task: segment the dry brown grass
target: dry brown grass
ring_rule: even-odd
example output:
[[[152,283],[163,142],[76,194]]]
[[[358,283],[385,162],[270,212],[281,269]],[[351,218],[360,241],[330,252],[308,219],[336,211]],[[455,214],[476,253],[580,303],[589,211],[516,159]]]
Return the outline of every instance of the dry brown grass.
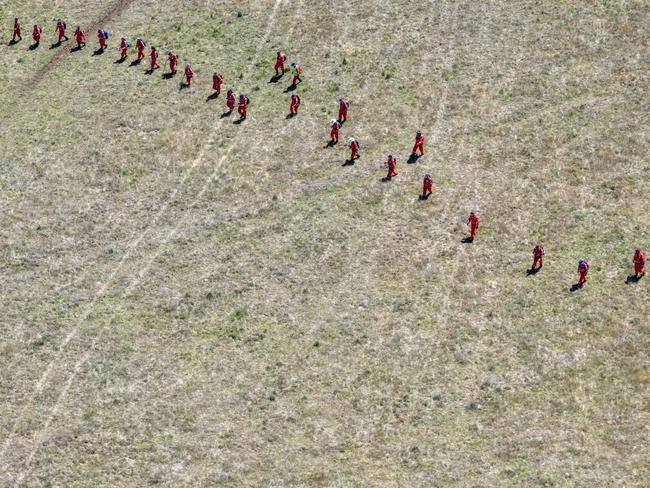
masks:
[[[114,2],[0,2],[4,23],[17,12],[28,27],[36,11],[47,35],[39,50],[27,51],[28,42],[1,48],[0,190],[2,325],[0,401],[0,481],[8,486],[539,486],[646,486],[650,485],[649,298],[647,281],[625,285],[634,246],[648,247],[647,190],[649,176],[647,2],[484,1],[244,2],[132,2],[110,22],[111,50],[93,57],[94,33],[85,52],[60,54],[48,49],[54,16],[88,26],[112,11]],[[197,69],[197,84],[189,91],[142,68],[115,64],[117,39],[124,33],[177,51]],[[225,101],[206,102],[214,67],[224,73],[228,84],[251,95],[251,119],[239,126],[219,117]],[[268,84],[275,52],[280,47],[305,66],[301,115],[288,121],[287,80]],[[360,137],[364,156],[354,166],[342,167],[347,148],[323,149],[340,94],[352,99],[351,117],[342,134]],[[577,294],[568,292],[579,256],[591,258],[591,282]],[[526,277],[532,244],[543,240],[548,256],[543,273]],[[477,207],[484,223],[475,245],[463,245],[467,212]],[[428,135],[428,154],[412,166],[405,163],[417,127]],[[389,183],[380,183],[387,153],[397,153],[400,175]],[[435,192],[427,202],[417,201],[423,173],[433,172]]]

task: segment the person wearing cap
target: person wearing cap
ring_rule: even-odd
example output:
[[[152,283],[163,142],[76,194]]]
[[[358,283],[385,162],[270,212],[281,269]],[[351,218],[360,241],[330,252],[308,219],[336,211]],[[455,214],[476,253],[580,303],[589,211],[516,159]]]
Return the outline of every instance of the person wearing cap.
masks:
[[[339,141],[339,133],[341,126],[340,122],[336,119],[332,119],[330,122],[331,131],[330,132],[330,143],[333,145],[338,143]]]
[[[425,139],[423,134],[419,130],[416,132],[415,143],[415,144],[412,150],[412,156],[416,156],[416,152],[419,151],[421,156],[424,155],[424,145]]]
[[[343,98],[339,98],[339,111],[338,120],[342,125],[347,119],[347,115],[350,103],[347,99]]]
[[[424,177],[423,182],[423,189],[422,198],[427,198],[432,192],[432,178],[430,174],[426,174]]]
[[[274,68],[275,70],[275,75],[276,77],[280,76],[284,74],[286,70],[285,69],[284,63],[286,62],[286,55],[280,51],[277,51],[276,56],[276,60]]]
[[[473,211],[471,211],[469,217],[467,221],[467,224],[470,228],[470,241],[472,241],[476,238],[477,234],[477,231],[480,225],[480,220],[477,214]]]
[[[226,96],[227,113],[230,114],[233,112],[235,104],[236,98],[234,93],[232,89],[228,89]]]
[[[56,25],[55,32],[57,33],[58,37],[58,42],[59,44],[64,40],[68,41],[69,40],[65,33],[66,29],[66,24],[60,19],[58,19]]]
[[[184,73],[184,74],[186,80],[186,84],[187,86],[191,86],[193,80],[194,74],[194,72],[191,66],[192,65],[188,63],[185,68]]]
[[[586,259],[582,258],[579,260],[578,267],[578,271],[579,275],[578,286],[582,287],[587,281],[587,277],[590,267]]]
[[[223,77],[219,72],[215,72],[213,75],[213,89],[216,95],[220,95],[221,87],[223,83]]]
[[[641,249],[637,248],[633,257],[633,261],[635,273],[635,278],[638,279],[645,275],[645,270],[646,258],[645,254]]]
[[[177,71],[178,59],[178,55],[172,51],[171,51],[167,53],[170,70],[171,75],[176,75]]]
[[[358,141],[353,137],[349,137],[349,146],[351,150],[351,152],[350,161],[354,161],[356,159],[360,157],[360,145]]]
[[[18,17],[15,17],[14,20],[12,43],[14,43],[18,42],[22,40],[22,29],[21,31],[22,26],[20,21]]]
[[[543,246],[540,244],[536,244],[532,250],[533,258],[533,262],[531,270],[535,272],[538,268],[538,263],[540,271],[543,266],[543,260],[545,253]]]
[[[292,81],[292,85],[290,85],[294,87],[298,85],[297,84],[302,82],[302,80],[300,76],[302,72],[302,68],[296,63],[292,63],[291,66],[291,72],[293,76]]]
[[[77,44],[77,48],[80,49],[86,46],[86,33],[84,29],[79,26],[77,26],[75,30],[75,37]]]
[[[397,161],[395,157],[392,155],[388,155],[388,158],[386,162],[385,161],[385,166],[388,168],[388,172],[386,178],[388,180],[390,180],[393,176],[397,176],[399,174],[396,170]]]
[[[141,37],[137,37],[135,45],[137,50],[137,60],[138,62],[145,58],[146,57],[145,53],[145,49],[146,45],[144,41]]]
[[[121,53],[120,60],[120,61],[124,61],[128,58],[128,54],[129,44],[126,38],[122,37],[121,40],[119,48]]]

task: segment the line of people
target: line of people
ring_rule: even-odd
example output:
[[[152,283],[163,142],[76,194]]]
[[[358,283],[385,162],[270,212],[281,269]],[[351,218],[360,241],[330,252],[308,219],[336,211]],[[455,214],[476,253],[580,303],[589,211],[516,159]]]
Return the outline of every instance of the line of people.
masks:
[[[330,120],[330,140],[326,147],[333,147],[339,143],[340,132],[348,117],[350,102],[347,98],[340,98],[338,118]],[[633,258],[635,275],[628,277],[628,281],[637,281],[645,275],[646,255],[641,249],[636,249]],[[542,244],[536,244],[532,250],[533,262],[528,274],[534,274],[542,270],[545,253]],[[414,162],[425,153],[425,136],[418,130],[415,136],[415,142],[408,162]],[[286,64],[287,56],[281,51],[277,51],[274,67],[275,74],[271,81],[276,82],[287,72]],[[472,243],[477,237],[480,221],[476,211],[471,211],[467,221],[470,235],[463,242]],[[581,258],[578,263],[578,281],[573,288],[582,288],[587,281],[590,267],[587,259]],[[296,63],[290,63],[291,85],[287,88],[287,92],[295,90],[302,81],[302,68]],[[238,95],[237,111],[241,122],[247,118],[250,99],[244,92]],[[361,144],[357,138],[349,137],[350,158],[344,165],[353,164],[360,156]],[[67,26],[61,19],[57,19],[55,30],[57,41],[53,46],[59,46],[65,41],[69,40],[66,34]],[[388,171],[383,181],[389,181],[398,174],[396,157],[389,153],[385,166]],[[433,191],[433,180],[431,174],[424,174],[422,192],[419,200],[427,200]],[[101,27],[97,32],[99,48],[96,54],[102,54],[108,47],[109,31]],[[117,63],[122,63],[129,58],[129,49],[134,45],[122,36],[119,45],[120,57]],[[213,94],[208,98],[215,98],[220,95],[224,79],[221,73],[215,72],[212,77]],[[288,119],[297,116],[301,103],[300,96],[296,93],[291,93]],[[22,41],[22,25],[19,18],[15,16],[10,46]],[[140,64],[145,58],[146,43],[142,37],[137,37],[135,43],[137,54],[134,64]],[[233,89],[228,89],[226,95],[226,112],[221,116],[229,116],[234,110],[237,97]],[[86,32],[81,26],[77,26],[74,34],[77,45],[74,50],[80,50],[86,46]],[[151,73],[161,67],[159,59],[160,54],[156,47],[152,46],[149,53]],[[167,54],[171,78],[176,75],[178,70],[178,54],[170,50]],[[191,87],[195,74],[189,62],[184,69],[185,87]],[[38,47],[42,36],[42,27],[35,24],[33,28],[32,37],[34,41],[33,48]]]

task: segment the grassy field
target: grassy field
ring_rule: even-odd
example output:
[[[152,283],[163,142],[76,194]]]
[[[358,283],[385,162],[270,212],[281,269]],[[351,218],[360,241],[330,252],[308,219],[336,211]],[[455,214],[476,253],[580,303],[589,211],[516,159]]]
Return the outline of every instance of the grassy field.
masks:
[[[3,42],[0,49],[0,287],[0,486],[273,486],[650,487],[650,294],[647,279],[627,285],[634,247],[650,248],[647,187],[650,182],[650,3],[646,0],[324,1],[111,0],[0,0]],[[165,68],[147,76],[145,65],[115,64],[121,35],[143,37],[163,53],[174,48],[198,73],[192,89],[179,89],[180,78],[164,79]],[[300,116],[289,120],[288,77],[270,84],[275,52],[280,48],[305,67]],[[250,95],[250,117],[243,125],[221,117],[225,99],[207,100],[215,68],[225,75],[226,85]],[[347,147],[324,148],[340,95],[353,100],[342,141],[353,135],[362,141],[362,159],[346,167]],[[51,49],[55,17],[93,29],[86,50],[70,52],[73,42]],[[414,164],[406,164],[416,128],[426,133],[428,153]],[[579,257],[591,260],[590,281],[584,289],[570,293]],[[464,245],[466,215],[475,208],[483,221],[477,242]],[[541,240],[547,252],[544,271],[528,277],[532,246]],[[112,33],[108,52],[93,57],[100,24]],[[14,14],[23,18],[25,41],[8,46]],[[396,154],[400,175],[382,183],[386,154]],[[418,201],[422,175],[432,172],[435,192],[427,201]],[[40,48],[28,50],[34,20],[44,25]]]

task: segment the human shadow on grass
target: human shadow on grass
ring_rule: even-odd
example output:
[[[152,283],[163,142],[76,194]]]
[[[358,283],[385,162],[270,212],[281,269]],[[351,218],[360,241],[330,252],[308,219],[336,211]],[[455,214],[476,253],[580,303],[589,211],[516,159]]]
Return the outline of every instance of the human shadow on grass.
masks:
[[[49,49],[54,49],[58,48],[62,45],[61,41],[59,41],[52,44],[51,44]]]
[[[93,52],[92,56],[96,56],[103,55],[105,51],[105,49],[99,48]]]
[[[280,74],[278,75],[274,75],[270,78],[269,83],[276,83],[281,80],[284,74]]]
[[[143,59],[135,59],[128,65],[131,67],[137,66],[141,64],[142,60]]]
[[[461,243],[466,244],[470,244],[474,242],[474,239],[470,236],[468,236],[461,240]]]
[[[40,42],[36,42],[32,44],[31,44],[28,49],[31,51],[35,50],[40,46]]]
[[[326,148],[330,148],[334,147],[337,143],[336,141],[329,140],[331,141],[326,142],[328,143],[324,146],[325,150]]]
[[[297,89],[297,85],[293,84],[289,86],[284,90],[284,93],[288,93],[296,90]]]
[[[294,118],[297,114],[292,113],[288,113],[286,116],[286,119],[290,119]]]
[[[635,284],[639,282],[641,278],[645,275],[645,273],[639,276],[637,275],[631,275],[627,276],[626,283],[627,284]]]
[[[84,46],[76,46],[70,49],[70,53],[73,53],[78,52],[82,50]]]
[[[583,288],[584,286],[584,285],[579,283],[575,283],[570,287],[569,291],[571,292],[575,292]]]
[[[428,200],[431,195],[431,193],[426,193],[428,194],[423,194],[419,195],[418,200],[420,201],[424,201]]]
[[[350,159],[346,159],[342,166],[344,167],[347,166],[353,166],[355,164],[355,160]]]
[[[417,162],[421,156],[420,156],[416,154],[411,154],[408,159],[407,162],[407,164],[413,164],[417,163]]]
[[[218,98],[220,94],[217,92],[215,92],[206,97],[206,102],[213,100],[214,100]]]
[[[243,122],[247,120],[246,118],[240,118],[236,120],[232,123],[238,125],[243,123]]]
[[[231,111],[227,111],[223,113],[222,113],[220,117],[222,118],[226,118],[231,116],[232,114],[232,109]]]
[[[526,272],[528,277],[529,276],[535,275],[540,272],[542,268],[540,267],[536,267],[538,268],[534,268],[528,269]]]
[[[122,64],[128,59],[124,58],[119,58],[121,59],[117,59],[113,64]]]
[[[190,88],[190,86],[189,84],[185,82],[181,82],[179,85],[179,90],[182,90]]]
[[[17,40],[13,39],[8,42],[9,47],[10,46],[12,46],[17,44],[21,41],[19,40]]]
[[[177,73],[167,72],[162,75],[163,80],[164,79],[170,79],[175,77]]]

